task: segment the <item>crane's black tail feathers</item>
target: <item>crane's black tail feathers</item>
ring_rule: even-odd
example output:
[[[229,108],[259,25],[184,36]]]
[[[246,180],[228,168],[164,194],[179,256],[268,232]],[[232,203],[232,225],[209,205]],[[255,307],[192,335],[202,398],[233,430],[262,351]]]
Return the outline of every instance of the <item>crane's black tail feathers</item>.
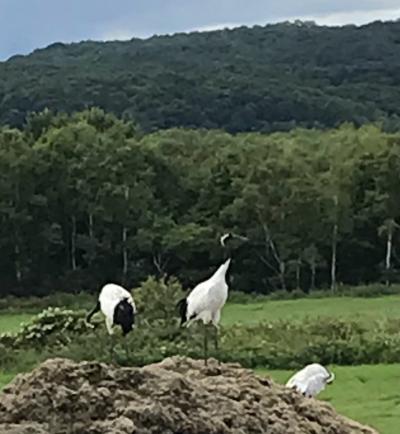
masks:
[[[96,305],[91,312],[87,315],[86,320],[89,324],[90,322],[90,321],[93,315],[99,311],[100,311],[100,303],[98,300]]]
[[[121,326],[124,336],[130,332],[133,328],[135,321],[135,315],[133,307],[128,299],[122,299],[116,306],[114,310],[113,323]]]
[[[184,298],[177,303],[176,307],[178,308],[181,320],[180,326],[183,326],[187,321],[187,300],[188,299]]]

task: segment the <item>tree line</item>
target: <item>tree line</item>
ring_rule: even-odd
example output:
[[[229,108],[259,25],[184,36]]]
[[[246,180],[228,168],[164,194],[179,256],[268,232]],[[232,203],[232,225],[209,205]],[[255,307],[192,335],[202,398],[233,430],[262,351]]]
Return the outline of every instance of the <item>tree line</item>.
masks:
[[[335,287],[339,282],[351,284],[396,280],[396,270],[399,264],[397,220],[400,212],[400,134],[383,132],[379,125],[368,125],[358,128],[350,124],[326,131],[300,129],[272,134],[246,133],[234,135],[218,130],[172,129],[145,134],[134,124],[94,108],[71,115],[55,115],[48,110],[30,116],[23,129],[0,128],[0,240],[2,255],[0,266],[0,287],[2,293],[32,294],[64,290],[73,291],[95,288],[111,279],[134,286],[150,275],[176,275],[186,287],[206,277],[220,262],[218,238],[222,233],[231,230],[248,236],[250,241],[235,252],[232,274],[232,287],[244,291],[266,293],[276,290],[301,288],[307,291],[317,287]]]
[[[400,22],[376,22],[364,26],[322,27],[309,22],[297,22],[210,32],[156,36],[145,40],[135,39],[123,42],[85,42],[73,44],[55,43],[45,49],[37,50],[28,56],[15,56],[6,62],[0,62],[0,124],[22,127],[29,112],[42,110],[47,107],[56,111],[72,113],[93,106],[97,106],[122,118],[137,121],[145,132],[176,127],[222,129],[232,133],[258,131],[265,132],[290,130],[297,127],[314,128],[333,128],[346,121],[359,125],[381,120],[386,131],[395,131],[400,129],[400,82],[399,67]]]

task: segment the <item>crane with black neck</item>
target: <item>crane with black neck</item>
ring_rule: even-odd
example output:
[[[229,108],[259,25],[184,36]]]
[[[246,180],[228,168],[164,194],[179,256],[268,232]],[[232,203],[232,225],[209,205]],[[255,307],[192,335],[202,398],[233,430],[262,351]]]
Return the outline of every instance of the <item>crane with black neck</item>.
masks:
[[[231,241],[236,240],[243,242],[249,241],[247,238],[233,233],[226,233],[220,237],[220,242],[223,252],[223,262],[211,277],[195,286],[188,296],[179,301],[177,305],[179,309],[181,320],[181,326],[189,327],[195,321],[202,320],[204,327],[204,357],[205,363],[207,366],[208,350],[208,329],[211,324],[215,329],[214,338],[215,351],[218,351],[218,333],[219,323],[221,316],[221,311],[227,300],[229,287],[227,281],[227,275],[232,259]]]

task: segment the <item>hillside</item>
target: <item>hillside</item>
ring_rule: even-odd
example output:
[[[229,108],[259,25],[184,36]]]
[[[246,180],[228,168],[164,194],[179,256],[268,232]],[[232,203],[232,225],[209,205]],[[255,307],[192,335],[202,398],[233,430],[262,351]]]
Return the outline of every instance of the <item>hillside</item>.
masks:
[[[38,111],[44,108],[71,112],[95,105],[129,119],[134,119],[146,131],[177,126],[191,127],[222,128],[231,132],[284,130],[299,126],[333,127],[346,120],[359,124],[384,118],[388,129],[400,129],[400,97],[400,21],[383,23],[377,22],[364,26],[322,27],[308,23],[282,24],[200,33],[155,37],[145,40],[136,39],[126,42],[85,42],[68,45],[57,43],[26,56],[15,56],[6,62],[0,63],[0,123],[21,126],[28,111]]]

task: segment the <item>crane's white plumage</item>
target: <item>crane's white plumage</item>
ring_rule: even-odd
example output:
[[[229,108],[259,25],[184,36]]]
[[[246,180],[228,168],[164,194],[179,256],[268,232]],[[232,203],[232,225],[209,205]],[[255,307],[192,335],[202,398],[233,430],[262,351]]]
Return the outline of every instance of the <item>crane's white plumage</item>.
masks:
[[[247,238],[232,233],[228,233],[221,236],[219,240],[222,247],[225,251],[225,258],[223,262],[210,278],[196,285],[187,297],[178,302],[181,319],[181,326],[185,325],[188,326],[194,321],[201,320],[204,325],[204,356],[205,364],[207,364],[207,358],[208,324],[212,324],[215,328],[214,338],[215,350],[218,351],[218,326],[221,315],[221,311],[227,300],[228,294],[228,285],[226,279],[226,275],[231,262],[231,251],[227,245],[228,240],[236,238],[242,241],[248,241]]]
[[[286,387],[293,388],[305,396],[310,397],[314,397],[320,393],[321,391],[325,389],[326,385],[331,383],[335,377],[333,373],[329,372],[326,368],[319,364],[315,363],[307,366],[292,376],[288,381]]]
[[[131,294],[124,288],[116,284],[110,283],[102,287],[99,296],[97,305],[87,317],[89,322],[92,315],[94,315],[97,311],[101,310],[105,317],[107,329],[110,335],[113,334],[113,325],[121,325],[125,335],[134,325],[134,317],[136,313],[136,307]]]
[[[188,327],[194,320],[202,320],[205,325],[211,322],[216,326],[218,325],[220,317],[220,311],[226,302],[228,295],[228,286],[226,282],[226,273],[230,265],[231,259],[227,259],[216,271],[209,279],[200,283],[194,288],[186,299],[186,306],[185,318],[182,318],[182,323],[187,322]]]

